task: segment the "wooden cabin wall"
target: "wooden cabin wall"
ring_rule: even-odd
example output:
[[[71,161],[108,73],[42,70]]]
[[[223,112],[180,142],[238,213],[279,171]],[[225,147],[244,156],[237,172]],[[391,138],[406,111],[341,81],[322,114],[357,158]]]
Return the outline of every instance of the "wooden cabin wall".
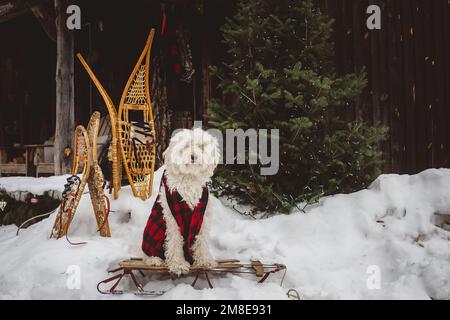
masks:
[[[82,0],[77,2],[82,11],[82,29],[76,32],[75,51],[83,55],[111,97],[114,103],[118,106],[123,89],[145,44],[149,29],[153,25],[152,10],[145,5],[133,1],[128,6],[125,2],[100,0],[92,1]],[[98,110],[105,116],[107,112],[103,100],[87,74],[76,58],[75,63],[75,99],[77,122],[88,122],[91,112]]]
[[[16,18],[10,21],[0,24],[0,147],[14,142],[25,144],[40,143],[52,136],[54,131],[54,94],[55,90],[54,81],[55,66],[54,43],[50,41],[32,14],[28,14]],[[16,121],[18,128],[18,136],[12,138],[10,133]]]
[[[126,2],[101,0],[74,0],[74,4],[80,5],[82,17],[82,29],[75,32],[75,52],[82,53],[114,101],[118,105],[125,84],[144,45],[150,27],[158,28],[152,55],[158,81],[153,86],[154,95],[153,104],[159,132],[162,153],[173,129],[180,127],[190,127],[193,121],[202,119],[210,95],[209,88],[204,89],[209,83],[208,66],[214,59],[209,56],[219,42],[217,16],[223,16],[210,1],[208,10],[189,1],[176,1],[175,5],[165,4],[168,29],[181,21],[183,25],[191,34],[191,45],[194,66],[196,70],[193,83],[186,86],[184,92],[170,90],[172,85],[178,86],[176,81],[169,81],[166,66],[167,52],[163,48],[165,41],[159,34],[162,18],[161,3],[157,1],[145,1],[135,0]],[[0,24],[0,115],[4,123],[18,121],[20,137],[17,142],[24,144],[42,143],[54,134],[55,126],[55,80],[56,44],[48,37],[36,18],[30,12]],[[75,58],[75,124],[86,124],[92,112],[97,110],[107,116],[107,112],[102,99],[79,62]],[[0,132],[0,146],[4,142]],[[217,0],[223,4],[227,1]]]
[[[152,70],[154,74],[151,78],[152,98],[159,144],[158,149],[158,158],[160,163],[171,133],[174,129],[191,127],[194,120],[202,120],[213,88],[208,68],[211,63],[221,61],[223,55],[219,28],[223,24],[225,15],[230,12],[230,2],[223,0],[206,1],[199,7],[187,2],[179,1],[175,4],[165,3],[165,9],[167,21],[165,35],[161,36],[162,8],[159,1],[131,1],[128,6],[121,2],[115,2],[100,0],[94,2],[80,0],[78,2],[84,13],[82,30],[76,33],[76,51],[83,54],[114,102],[118,104],[122,91],[142,49],[150,27],[156,28],[157,32],[152,51]],[[191,34],[190,44],[195,72],[192,83],[186,85],[175,79],[170,79],[168,61],[168,41],[167,36],[179,23]],[[75,98],[77,121],[87,121],[90,113],[94,110],[107,114],[102,99],[79,63],[75,60]],[[179,88],[174,91],[173,86]]]
[[[320,6],[335,20],[336,66],[340,74],[366,69],[370,83],[364,93],[345,115],[348,120],[362,119],[372,124],[387,125],[390,129],[390,137],[382,146],[386,163],[385,172],[414,173],[429,167],[448,167],[450,163],[450,127],[446,124],[450,117],[450,8],[447,0],[317,0]],[[55,63],[55,44],[47,36],[33,15],[29,13],[0,24],[0,146],[6,142],[4,129],[17,119],[20,143],[41,143],[54,133]],[[82,10],[82,30],[76,32],[75,51],[83,54],[115,102],[119,101],[123,88],[142,48],[150,26],[159,26],[162,17],[160,2],[135,0],[127,2],[100,0],[77,0]],[[226,50],[221,43],[220,27],[224,21],[224,17],[232,14],[236,1],[212,0],[203,2],[202,13],[188,19],[193,38],[192,47],[196,72],[192,95],[183,107],[175,106],[169,90],[154,100],[155,110],[161,107],[164,120],[157,127],[170,133],[178,120],[185,127],[187,118],[176,118],[176,112],[190,112],[190,121],[201,120],[211,96],[221,96],[216,90],[217,83],[209,76],[208,66],[222,63],[226,58]],[[92,111],[98,110],[106,115],[103,101],[80,64],[75,60],[75,122],[86,124]],[[369,4],[378,4],[382,9],[382,31],[370,31],[365,28],[366,9]],[[161,66],[159,73],[159,88],[165,88],[165,72]],[[165,54],[157,46],[153,53],[161,65]],[[171,129],[162,129],[168,123]]]
[[[157,29],[156,36],[152,50],[152,69],[157,63],[162,64],[166,53],[161,51],[164,39],[160,34],[160,27],[162,19],[161,6],[159,2],[133,1],[126,5],[122,2],[115,2],[99,0],[94,2],[90,1],[79,1],[79,5],[86,14],[84,18],[85,24],[77,36],[77,50],[83,54],[102,83],[111,96],[113,101],[118,104],[125,84],[142,50],[150,28],[153,27]],[[89,100],[90,90],[89,79],[80,64],[76,61],[77,93],[78,104],[91,104]],[[169,97],[169,107],[172,112],[179,110],[195,113],[193,109],[194,93],[193,88],[189,88],[185,98],[176,96]],[[192,22],[189,9],[182,11],[184,7],[176,6],[176,14],[183,14],[182,20],[189,29]],[[92,94],[92,104],[95,109],[105,104],[94,87]],[[173,21],[173,12],[167,4],[167,27],[171,29]],[[168,85],[164,76],[159,85]],[[159,101],[153,101],[156,105]]]
[[[335,21],[336,67],[340,74],[358,71],[365,67],[368,75],[369,85],[362,96],[348,111],[346,116],[349,120],[362,119],[372,124],[383,125],[390,128],[390,138],[382,145],[385,162],[385,172],[406,173],[413,174],[431,167],[450,167],[450,161],[450,82],[450,3],[445,0],[317,0],[321,6]],[[379,5],[382,13],[382,30],[369,31],[366,27],[366,9],[371,4]]]
[[[201,74],[202,84],[200,88],[200,95],[202,100],[203,114],[203,119],[206,124],[207,118],[205,115],[211,97],[220,98],[220,92],[217,88],[218,80],[210,75],[209,66],[218,66],[228,60],[227,48],[222,41],[222,35],[221,28],[225,23],[227,17],[232,17],[237,7],[237,0],[210,0],[204,2],[204,10],[203,19],[200,28],[199,34],[201,53]]]
[[[384,172],[405,173],[413,174],[432,167],[450,167],[450,161],[450,75],[450,1],[446,0],[316,0],[317,5],[334,20],[334,33],[336,70],[340,75],[360,71],[365,68],[369,82],[361,97],[342,114],[348,121],[363,120],[370,124],[386,126],[390,129],[389,137],[381,146],[385,163]],[[366,28],[367,9],[372,3],[381,7],[382,29],[371,31]],[[223,52],[210,55],[216,58],[212,64],[217,65],[227,59],[224,47],[217,43],[211,48]],[[214,90],[216,84],[213,79],[211,86],[213,96],[220,98],[220,92]],[[224,7],[229,9],[234,7],[230,4]]]

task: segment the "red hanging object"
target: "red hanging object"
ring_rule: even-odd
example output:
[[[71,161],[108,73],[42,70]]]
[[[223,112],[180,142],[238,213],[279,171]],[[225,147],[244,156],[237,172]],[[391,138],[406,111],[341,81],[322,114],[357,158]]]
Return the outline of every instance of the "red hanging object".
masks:
[[[166,27],[167,19],[165,11],[165,6],[166,5],[162,4],[162,13],[163,15],[162,20],[161,31],[161,35],[164,35]]]
[[[166,21],[167,19],[165,14],[163,14],[162,24],[161,31],[161,35],[164,35],[166,26]]]

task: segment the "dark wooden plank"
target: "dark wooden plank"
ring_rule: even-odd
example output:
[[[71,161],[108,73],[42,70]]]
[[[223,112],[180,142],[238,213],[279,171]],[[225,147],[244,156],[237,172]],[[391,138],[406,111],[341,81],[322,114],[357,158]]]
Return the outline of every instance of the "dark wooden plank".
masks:
[[[366,9],[368,5],[368,1],[362,0],[360,1],[354,1],[352,9],[353,15],[352,14],[353,44],[352,48],[354,59],[354,67],[353,71],[357,73],[361,72],[364,68],[370,74],[369,68],[372,66],[368,63],[370,56],[370,49],[369,32],[366,27],[365,16]],[[364,118],[364,110],[370,103],[369,99],[371,99],[371,79],[369,79],[369,84],[362,94],[356,100],[354,110],[354,118],[358,120],[363,120]],[[372,122],[372,119],[365,119]]]
[[[441,167],[445,160],[444,150],[445,140],[445,128],[447,124],[445,117],[445,68],[444,60],[448,57],[445,57],[444,51],[446,39],[442,36],[445,34],[443,17],[442,13],[446,9],[443,5],[448,6],[444,1],[431,1],[432,7],[432,13],[434,41],[434,52],[435,56],[434,61],[433,68],[436,87],[433,112],[433,116],[435,120],[434,143],[433,148],[435,156],[433,167]]]
[[[409,173],[416,173],[426,168],[427,164],[427,153],[426,122],[426,109],[427,109],[425,97],[425,61],[426,55],[424,45],[425,38],[426,38],[424,22],[425,8],[425,4],[426,0],[414,0],[414,29],[415,35],[414,39],[415,61],[415,123],[416,147],[417,151],[416,158],[416,164],[414,172]]]
[[[7,164],[0,164],[0,177],[3,175],[26,175],[27,173],[27,168],[26,164],[19,164],[9,163]]]
[[[389,44],[389,20],[387,6],[387,2],[390,0],[384,0],[381,2],[382,18],[382,28],[380,31],[380,40],[379,44],[381,48],[380,57],[380,64],[379,68],[380,76],[380,107],[381,125],[387,127],[390,125],[390,113],[389,102],[388,100],[390,95],[388,83],[389,83],[389,63],[388,65],[389,58],[387,48]],[[382,144],[383,158],[385,160],[384,167],[384,172],[392,172],[391,161],[391,144],[390,139],[386,139]]]
[[[381,69],[380,71],[381,63],[380,56],[382,51],[384,50],[381,44],[381,30],[369,30],[370,44],[371,53],[370,55],[371,59],[370,62],[371,68],[370,66],[371,100],[372,112],[371,116],[372,120],[372,124],[379,125],[381,121],[381,107],[380,103],[381,91]],[[371,4],[375,4],[381,6],[380,1],[370,1]]]
[[[342,66],[341,70],[343,74],[350,73],[354,72],[354,63],[353,40],[354,35],[353,24],[352,18],[353,20],[352,8],[356,0],[346,0],[340,1],[341,9],[342,20],[343,20],[341,33],[342,32],[340,41],[342,41],[343,47],[342,46],[343,51],[342,60],[341,62]],[[348,121],[354,121],[354,113],[355,107],[354,102],[346,111],[343,117]]]
[[[421,169],[425,169],[434,166],[435,156],[434,150],[435,143],[434,139],[435,127],[435,122],[434,111],[436,107],[435,100],[436,93],[435,92],[436,85],[434,77],[435,54],[433,42],[435,38],[433,32],[432,5],[432,1],[425,1],[424,6],[424,30],[425,36],[422,43],[425,50],[425,99],[426,131],[426,161],[425,166]]]
[[[416,35],[412,17],[414,9],[413,1],[409,0],[401,0],[402,44],[403,68],[403,78],[401,86],[403,90],[403,94],[401,102],[398,107],[399,111],[399,120],[402,125],[400,136],[401,138],[400,146],[401,168],[400,173],[413,173],[415,166],[416,153],[415,136],[415,115],[414,94],[417,89],[414,82],[414,69],[415,65],[414,60],[414,42]]]
[[[336,21],[335,32],[337,70],[341,73],[356,71],[363,65],[367,66],[369,81],[368,91],[373,93],[371,97],[366,92],[357,100],[354,118],[362,118],[370,122],[388,124],[391,129],[391,137],[383,146],[385,159],[389,159],[386,171],[414,173],[432,166],[450,165],[450,126],[446,125],[450,117],[450,52],[449,6],[445,0],[428,1],[424,0],[402,0],[398,1],[380,0],[358,1],[326,1],[328,12],[334,4]],[[370,3],[381,5],[383,16],[382,33],[369,33],[370,51],[366,52],[366,43],[360,39],[364,24],[365,8]],[[350,120],[351,116],[345,115],[346,119]]]
[[[399,106],[401,102],[401,85],[402,80],[401,51],[400,41],[402,36],[402,31],[400,11],[400,1],[387,1],[388,17],[388,45],[386,49],[388,53],[388,63],[389,81],[388,85],[389,91],[390,123],[391,158],[391,164],[392,172],[400,172],[400,167],[399,161],[400,147],[399,139],[400,133],[399,116]]]
[[[450,166],[450,127],[448,124],[450,121],[450,90],[447,88],[450,88],[450,5],[446,6],[445,1],[444,1],[442,11],[444,26],[442,31],[444,46],[444,57],[445,57],[443,61],[444,65],[443,67],[445,76],[445,100],[444,105],[446,106],[444,109],[444,120],[446,124],[444,127],[444,135],[445,139],[444,144],[444,157],[442,165],[444,167]]]

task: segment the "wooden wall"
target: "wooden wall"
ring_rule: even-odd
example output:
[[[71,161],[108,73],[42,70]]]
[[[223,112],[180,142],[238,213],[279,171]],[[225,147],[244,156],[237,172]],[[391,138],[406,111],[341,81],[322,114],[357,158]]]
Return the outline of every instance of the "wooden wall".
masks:
[[[431,167],[450,167],[450,8],[448,0],[318,0],[323,10],[335,19],[336,66],[339,73],[346,73],[359,70],[365,66],[368,73],[369,85],[363,96],[349,110],[348,115],[349,119],[364,119],[370,123],[384,125],[390,127],[390,139],[383,144],[384,157],[386,162],[385,172],[415,173]],[[382,30],[369,31],[366,26],[366,9],[371,4],[379,5],[382,13]]]
[[[450,167],[450,127],[447,123],[450,119],[450,7],[447,0],[317,0],[324,11],[335,19],[336,67],[340,74],[357,71],[365,67],[368,74],[369,84],[363,95],[348,111],[346,116],[349,120],[364,119],[370,123],[388,126],[390,130],[390,138],[382,145],[386,162],[385,172],[414,173],[430,167]],[[54,125],[54,43],[48,40],[33,16],[27,16],[1,25],[0,44],[0,107],[2,111],[8,110],[8,114],[23,113],[21,124],[24,143],[41,142],[50,136]],[[135,1],[127,7],[119,3],[113,5],[105,0],[93,2],[84,0],[79,2],[84,9],[83,29],[77,33],[76,50],[83,53],[116,102],[145,39],[149,26],[157,24],[161,17],[159,3]],[[230,13],[234,3],[223,0],[211,0],[205,7],[206,14],[194,25],[196,37],[193,50],[196,57],[201,56],[201,62],[197,61],[198,73],[196,92],[199,112],[194,117],[198,119],[216,85],[207,75],[207,64],[218,64],[224,60],[224,49],[220,42],[219,28],[223,21],[223,16]],[[106,114],[102,100],[79,64],[75,61],[75,110],[77,123],[86,123],[92,110],[99,110]],[[382,12],[382,30],[370,31],[366,28],[366,10],[370,3],[380,5]],[[30,99],[23,101],[24,91],[30,91]],[[41,132],[41,127],[47,127],[49,132]],[[28,88],[18,88],[25,83]],[[103,10],[106,5],[110,10]]]
[[[0,146],[11,142],[27,144],[41,143],[53,135],[54,130],[55,86],[54,80],[55,74],[55,45],[47,36],[32,14],[27,14],[4,23],[0,23]],[[18,124],[19,136],[12,140],[5,131],[10,131],[14,121]]]

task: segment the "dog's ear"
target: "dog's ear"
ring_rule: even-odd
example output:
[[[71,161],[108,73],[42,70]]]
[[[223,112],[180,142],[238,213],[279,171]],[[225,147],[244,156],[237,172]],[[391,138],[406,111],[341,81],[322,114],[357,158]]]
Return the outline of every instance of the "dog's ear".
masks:
[[[192,130],[188,129],[175,129],[171,136],[169,145],[173,143],[176,143],[183,139],[187,134],[192,133]]]
[[[172,138],[169,142],[169,144],[165,151],[163,153],[163,157],[164,163],[168,163],[166,162],[170,161],[170,155],[172,151],[173,147],[173,143]]]
[[[171,146],[169,142],[169,145],[163,153],[163,158],[164,162],[168,161],[168,158],[171,151]]]
[[[163,158],[165,163],[171,161],[171,154],[176,144],[183,140],[186,135],[190,134],[191,130],[187,129],[178,129],[173,132],[173,133],[169,142],[169,144],[165,151],[163,153]]]

